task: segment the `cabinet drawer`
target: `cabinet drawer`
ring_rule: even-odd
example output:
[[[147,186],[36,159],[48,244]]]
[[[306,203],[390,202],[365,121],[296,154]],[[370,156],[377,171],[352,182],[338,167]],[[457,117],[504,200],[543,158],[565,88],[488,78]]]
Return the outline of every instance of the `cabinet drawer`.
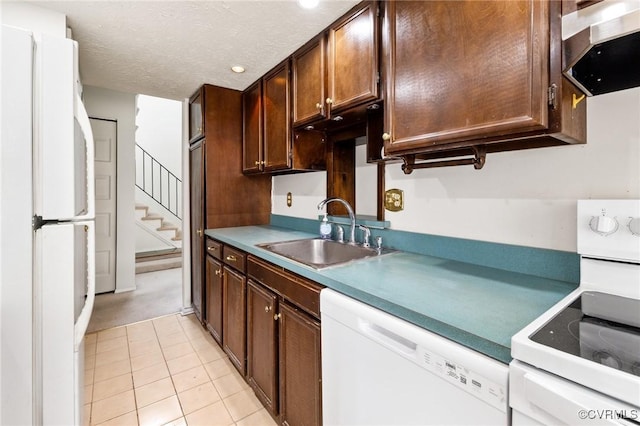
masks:
[[[209,239],[207,239],[206,244],[207,246],[206,251],[207,249],[207,254],[210,255],[219,260],[222,260],[222,244],[216,241]]]
[[[244,252],[235,249],[229,246],[224,245],[222,250],[223,256],[222,260],[226,264],[234,268],[243,273],[245,273],[246,267],[245,268],[246,260],[246,256]]]
[[[247,272],[249,276],[278,293],[286,299],[318,318],[320,317],[320,302],[319,298],[320,290],[324,287],[314,282],[285,271],[283,268],[270,264],[250,255],[247,262]]]

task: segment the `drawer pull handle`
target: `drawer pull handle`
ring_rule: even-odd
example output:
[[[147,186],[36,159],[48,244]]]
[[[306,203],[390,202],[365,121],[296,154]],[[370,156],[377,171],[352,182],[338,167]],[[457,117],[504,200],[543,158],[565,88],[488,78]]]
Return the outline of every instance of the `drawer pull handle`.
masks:
[[[237,258],[233,255],[228,255],[226,258],[227,261],[236,262],[237,260]]]
[[[213,247],[211,246],[206,248],[208,249],[206,250],[214,252],[217,251],[217,247]]]

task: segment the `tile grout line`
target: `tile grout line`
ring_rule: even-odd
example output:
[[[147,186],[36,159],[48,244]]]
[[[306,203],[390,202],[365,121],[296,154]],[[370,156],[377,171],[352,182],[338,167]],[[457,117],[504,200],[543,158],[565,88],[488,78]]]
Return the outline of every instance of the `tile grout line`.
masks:
[[[134,378],[131,348],[132,343],[129,338],[137,338],[137,341],[151,340],[158,345],[162,358],[162,362],[153,365],[164,365],[171,381],[173,393],[179,404],[181,416],[169,421],[168,424],[178,421],[186,422],[185,408],[177,390],[174,375],[169,368],[169,362],[166,358],[164,347],[161,343],[161,334],[168,336],[179,333],[183,336],[196,357],[198,362],[193,368],[202,368],[206,374],[207,382],[182,390],[183,393],[203,385],[210,383],[223,404],[222,406],[234,425],[257,413],[264,407],[258,399],[259,407],[240,418],[236,420],[231,414],[229,406],[229,399],[245,391],[251,396],[255,397],[252,393],[248,392],[253,390],[246,382],[233,365],[228,365],[228,358],[219,344],[207,332],[200,329],[202,325],[190,319],[179,319],[177,313],[157,318],[124,325],[118,327],[124,327],[124,336],[111,337],[105,341],[124,337],[134,402],[134,410],[101,421],[108,422],[116,418],[135,412],[137,423],[141,422],[139,409],[145,407],[138,407],[139,403]],[[218,388],[213,381],[218,380],[232,375],[243,382],[240,389],[223,397]],[[130,326],[147,322],[148,320],[153,330],[153,338],[145,339],[140,335],[134,336]],[[217,361],[225,364],[226,371],[221,376],[214,379],[204,364],[210,364]],[[162,333],[163,327],[155,322],[156,319],[173,318],[177,326],[177,330],[173,332]],[[93,422],[93,416],[95,385],[95,365],[94,365],[91,389],[91,402],[89,406],[89,425],[96,426]],[[221,357],[207,362],[204,361],[211,358],[210,354],[203,354],[199,353],[210,349],[215,349],[216,355]],[[91,346],[95,345],[94,355],[94,363],[97,357],[98,337],[99,332],[94,332],[95,341]],[[202,339],[207,342],[207,346],[200,345],[198,350],[194,345],[194,340]],[[217,401],[194,410],[191,414],[219,402]],[[151,405],[172,397],[170,396],[146,405]],[[145,386],[164,379],[160,379],[153,382],[144,384]],[[166,346],[170,347],[181,343],[176,343]],[[169,331],[173,324],[168,327]],[[176,375],[183,372],[179,371]]]
[[[178,402],[182,416],[172,420],[167,423],[172,423],[180,418],[184,418],[186,424],[186,415],[184,411],[183,405],[179,398],[177,389],[174,382],[173,377],[169,368],[167,360],[165,356],[165,353],[161,344],[155,322],[152,320],[151,322],[154,329],[154,334],[155,332],[157,342],[160,347],[161,354],[169,375],[174,392],[174,394]],[[173,314],[174,319],[176,314]],[[181,325],[179,324],[180,328],[182,329]],[[171,398],[169,397],[164,399]]]

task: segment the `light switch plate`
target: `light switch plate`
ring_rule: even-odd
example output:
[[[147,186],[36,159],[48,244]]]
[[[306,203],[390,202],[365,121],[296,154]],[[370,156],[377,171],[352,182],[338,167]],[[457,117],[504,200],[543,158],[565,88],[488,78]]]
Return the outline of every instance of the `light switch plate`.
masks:
[[[404,198],[403,191],[399,189],[390,189],[385,192],[385,209],[393,212],[402,211],[404,208]]]

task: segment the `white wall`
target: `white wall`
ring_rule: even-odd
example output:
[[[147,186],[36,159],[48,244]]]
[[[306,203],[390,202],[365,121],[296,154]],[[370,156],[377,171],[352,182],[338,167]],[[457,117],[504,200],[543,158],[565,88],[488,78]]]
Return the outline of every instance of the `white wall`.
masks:
[[[0,13],[2,24],[14,26],[39,33],[52,35],[62,37],[66,37],[66,15],[23,2],[9,1],[4,0],[0,2]]]
[[[387,164],[385,184],[387,189],[396,188],[403,189],[405,196],[405,211],[385,213],[393,229],[414,232],[576,252],[576,200],[592,198],[640,198],[640,88],[587,98],[588,140],[586,145],[554,147],[494,154],[489,154],[483,170],[476,170],[470,166],[417,170],[410,175],[404,175],[399,164]],[[315,206],[323,197],[325,176],[319,173],[304,175],[304,182],[299,175],[274,177],[273,213],[306,218],[317,218]],[[294,207],[287,209],[282,197],[288,191],[294,192]],[[302,200],[296,208],[296,191]]]
[[[182,103],[178,101],[143,95],[138,95],[136,99],[137,110],[136,119],[136,143],[179,179],[182,179]],[[165,175],[162,176],[162,184],[160,184],[160,176],[156,168],[152,174],[149,158],[145,167],[141,164],[144,159],[141,151],[136,148],[136,181],[141,187],[145,182],[147,191],[155,190],[154,195],[165,201],[170,200],[171,213],[177,208],[180,215],[182,208],[181,187],[168,187]],[[136,233],[136,253],[160,250],[175,247],[166,243],[157,237],[141,228],[138,223]],[[135,195],[135,202],[151,207],[149,211],[164,216],[167,222],[182,228],[182,221],[171,214],[160,204],[140,189],[136,188]],[[147,176],[143,178],[143,170]]]
[[[182,145],[182,103],[178,101],[142,95],[138,95],[137,100],[138,113],[136,117],[136,142],[166,168],[179,178],[182,178]]]
[[[135,95],[89,86],[84,86],[84,101],[89,117],[117,120],[117,227],[116,242],[117,248],[116,267],[116,292],[135,290],[135,197],[134,193],[135,175],[135,159],[134,155],[135,139]]]

